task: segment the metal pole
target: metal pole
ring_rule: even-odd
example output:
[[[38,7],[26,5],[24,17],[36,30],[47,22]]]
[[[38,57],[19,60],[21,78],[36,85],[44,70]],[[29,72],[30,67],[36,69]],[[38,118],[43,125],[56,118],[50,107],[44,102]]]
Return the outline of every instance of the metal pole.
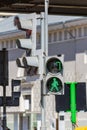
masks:
[[[3,85],[3,130],[6,130],[6,87],[7,86]]]
[[[72,123],[76,123],[76,85],[75,87],[76,83],[71,83],[70,86],[70,101],[71,115],[71,121]]]
[[[45,27],[44,25],[45,29],[45,52],[47,57],[48,55],[48,10],[49,0],[45,0],[45,25],[44,23]]]
[[[70,106],[71,118],[72,126],[72,130],[76,129],[75,128],[76,120],[76,84],[78,83],[74,82],[68,82],[70,83],[66,83],[70,85]]]
[[[44,29],[44,13],[42,12],[40,16],[40,20],[41,30],[41,43],[42,55],[42,59],[43,57],[43,55],[45,50],[44,46],[45,48],[44,43],[45,38],[44,33],[45,35],[44,31],[45,27]],[[43,70],[42,69],[42,71],[43,71]]]
[[[4,79],[3,88],[3,130],[6,130],[6,66],[5,68],[6,64],[6,49],[4,47],[3,52],[3,69],[4,67],[3,72],[4,73],[3,76],[4,74],[3,81]]]
[[[42,130],[46,130],[46,88],[45,84],[46,76],[46,70],[45,66],[46,56],[48,56],[48,6],[49,0],[45,0],[45,13],[42,14],[41,12],[41,46],[42,52],[43,64],[43,68],[42,72],[43,70],[42,82],[42,86],[41,86],[43,90],[42,91],[42,98],[41,96],[42,100],[42,123],[41,127],[42,125]]]
[[[45,107],[46,109],[46,104],[45,99],[46,101],[45,97],[46,99],[45,94],[46,94],[45,90],[46,92],[45,83],[45,59],[44,61],[45,57],[45,47],[44,43],[45,39],[44,34],[44,13],[41,13],[41,43],[42,55],[43,61],[43,65],[42,69],[43,67],[42,72],[43,70],[42,75],[41,89],[42,92],[40,93],[42,93],[41,96],[41,99],[42,103],[41,101],[42,105],[42,116],[41,129],[44,130],[46,129],[46,112]]]
[[[76,85],[75,87],[76,83],[71,83],[70,86],[70,102],[71,114],[71,118],[72,126],[72,130],[76,129],[75,128],[76,118]]]
[[[58,118],[56,118],[56,130],[58,130]]]

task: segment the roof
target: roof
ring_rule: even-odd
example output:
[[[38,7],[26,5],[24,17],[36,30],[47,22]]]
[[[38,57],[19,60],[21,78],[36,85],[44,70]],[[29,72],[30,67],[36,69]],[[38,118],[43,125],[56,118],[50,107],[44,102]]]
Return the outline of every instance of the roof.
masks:
[[[14,20],[14,16],[12,16],[8,18],[3,19],[5,20],[0,21],[0,34],[6,33],[7,32],[8,33],[13,31],[13,32],[17,31],[17,29],[14,25],[13,20]],[[57,24],[61,22],[65,22],[74,20],[78,20],[83,19],[83,17],[79,17],[65,16],[57,16],[49,15],[48,19],[48,23],[50,24],[54,24],[57,23]],[[24,19],[29,17],[29,14],[21,14],[19,15],[18,16]],[[38,20],[38,26],[40,24],[40,20]]]
[[[48,23],[51,24],[53,24],[63,22],[67,22],[79,20],[84,18],[86,17],[76,16],[62,16],[58,15],[60,16],[54,15],[49,15],[48,19]]]
[[[55,14],[59,15],[60,14],[65,15],[63,14],[72,15],[86,15],[87,17],[87,0],[48,0],[48,1],[46,0],[48,3],[49,1],[49,8],[48,10],[49,14]],[[0,0],[0,11],[3,12],[3,11],[6,12],[13,12],[26,13],[24,12],[29,13],[37,12],[36,13],[44,12],[44,6],[45,0],[12,0],[13,1],[9,0]]]

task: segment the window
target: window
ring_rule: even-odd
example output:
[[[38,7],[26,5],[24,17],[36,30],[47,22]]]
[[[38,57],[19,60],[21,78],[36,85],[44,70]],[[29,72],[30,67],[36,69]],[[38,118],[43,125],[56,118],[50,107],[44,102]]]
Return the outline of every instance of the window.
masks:
[[[25,104],[25,109],[27,109],[31,110],[31,95],[26,95],[24,96]]]
[[[4,48],[4,41],[2,41],[2,48]]]
[[[75,27],[74,32],[74,36],[76,39],[77,35],[77,29]]]
[[[87,36],[87,27],[84,27],[84,36]]]
[[[13,48],[13,40],[11,40],[10,43],[10,48]]]
[[[40,34],[38,34],[37,37],[37,43],[40,44],[41,40]]]
[[[67,40],[67,30],[65,30],[64,33],[64,40]]]
[[[69,39],[72,39],[73,37],[73,30],[69,30],[68,33],[69,31]]]
[[[6,41],[6,48],[8,48],[8,41]]]
[[[57,41],[57,32],[54,32],[54,41]]]
[[[82,29],[80,28],[78,28],[78,37],[81,37],[82,35]]]
[[[59,31],[59,41],[63,40],[62,39],[62,33],[63,32]]]
[[[2,43],[2,49],[5,48],[5,44],[3,40]]]
[[[49,36],[48,39],[50,43],[52,40],[52,35],[53,34],[49,33]]]

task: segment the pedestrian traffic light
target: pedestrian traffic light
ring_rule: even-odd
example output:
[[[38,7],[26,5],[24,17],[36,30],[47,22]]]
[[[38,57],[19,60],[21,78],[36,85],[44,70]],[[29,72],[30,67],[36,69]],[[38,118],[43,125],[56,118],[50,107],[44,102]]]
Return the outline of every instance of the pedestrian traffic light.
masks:
[[[48,56],[46,59],[46,86],[49,93],[59,94],[61,94],[59,95],[64,94],[64,90],[63,77],[63,69],[64,71],[63,64],[64,56],[63,55],[60,55],[56,56]]]

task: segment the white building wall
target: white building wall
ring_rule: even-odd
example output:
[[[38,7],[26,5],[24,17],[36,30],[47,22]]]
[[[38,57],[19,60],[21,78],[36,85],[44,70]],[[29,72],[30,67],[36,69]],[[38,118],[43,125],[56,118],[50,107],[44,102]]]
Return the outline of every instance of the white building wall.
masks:
[[[87,49],[87,39],[86,32],[84,32],[84,28],[87,27],[87,20],[84,21],[80,20],[82,21],[77,21],[66,23],[65,23],[65,29],[63,28],[63,26],[62,24],[58,25],[52,25],[48,28],[50,28],[49,32],[51,32],[52,38],[51,36],[51,40],[49,43],[49,55],[59,54],[61,53],[65,54],[64,69],[64,80],[65,82],[70,81],[86,81],[87,77],[86,64],[84,64],[84,53]],[[41,97],[40,90],[41,92],[40,87],[39,81],[35,81],[34,84],[35,85],[31,87],[31,111],[27,111],[27,113],[31,112],[32,114],[31,113],[32,123],[33,121],[33,113],[39,113],[41,112],[40,99]],[[46,123],[47,129],[50,129],[50,119],[55,118],[55,96],[53,95],[51,95],[46,97]],[[20,51],[12,50],[10,57],[9,70],[9,80],[11,81],[12,78],[16,78],[18,69],[15,62],[16,58],[20,56],[21,57],[23,53],[20,53]],[[0,48],[2,48],[2,43],[5,45],[8,38],[10,39],[8,40],[13,40],[14,42],[14,48],[15,46],[15,39],[20,37],[24,37],[23,32],[16,32],[16,33],[0,36]],[[28,94],[30,92],[24,93],[22,90],[22,94],[20,100],[20,106],[15,108],[16,107],[10,108],[12,107],[8,107],[7,110],[8,113],[12,113],[15,115],[14,113],[18,113],[22,112],[26,115],[26,112],[24,108],[24,100],[23,96]],[[11,83],[8,88],[7,86],[7,95],[11,95]],[[79,33],[78,28],[80,28],[81,26],[82,33],[82,37],[79,37]],[[56,32],[57,30],[57,41],[54,40],[54,32]],[[64,39],[64,30],[66,29],[67,37],[68,38]],[[70,40],[70,33],[72,33],[72,37],[75,32],[75,38],[73,37]],[[14,117],[16,121],[17,116],[14,116]],[[33,126],[31,123],[31,127],[33,130]],[[27,84],[27,85],[30,89],[29,84]],[[11,26],[12,24],[12,18],[11,20]],[[75,31],[71,30],[74,29],[75,29]],[[70,120],[68,116],[69,122]],[[28,118],[26,116],[26,119],[25,120]],[[9,44],[8,47],[10,47]],[[19,122],[14,122],[17,123]],[[67,130],[67,128],[65,129]],[[6,27],[7,29],[7,26]]]

